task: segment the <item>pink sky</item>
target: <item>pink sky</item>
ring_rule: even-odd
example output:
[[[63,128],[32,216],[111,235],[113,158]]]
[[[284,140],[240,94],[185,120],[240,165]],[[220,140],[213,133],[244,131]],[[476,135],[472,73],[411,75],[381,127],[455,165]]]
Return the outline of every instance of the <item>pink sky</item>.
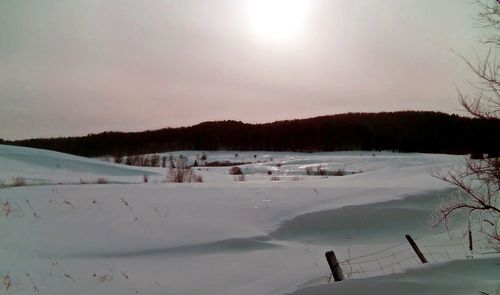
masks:
[[[89,0],[59,1],[7,0],[0,3],[0,138],[11,139],[38,137],[79,135],[111,130],[130,131],[189,125],[208,120],[234,119],[249,122],[262,122],[348,112],[411,110],[459,111],[455,87],[469,88],[467,81],[473,78],[463,63],[450,49],[471,57],[481,48],[477,42],[481,32],[474,27],[475,6],[465,0],[387,0],[383,1],[311,0],[301,33],[291,42],[270,42],[257,37],[249,26],[248,0],[181,0],[177,1]]]

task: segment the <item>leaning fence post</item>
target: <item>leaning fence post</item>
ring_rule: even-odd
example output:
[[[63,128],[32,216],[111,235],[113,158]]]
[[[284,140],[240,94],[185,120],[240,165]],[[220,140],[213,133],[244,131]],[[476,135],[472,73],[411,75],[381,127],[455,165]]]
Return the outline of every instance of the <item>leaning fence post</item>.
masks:
[[[329,251],[325,253],[325,256],[331,270],[334,280],[335,281],[340,281],[344,280],[344,275],[342,270],[333,251]]]
[[[410,235],[406,234],[405,236],[408,241],[419,258],[423,264],[427,263],[428,262],[427,260],[413,239]]]

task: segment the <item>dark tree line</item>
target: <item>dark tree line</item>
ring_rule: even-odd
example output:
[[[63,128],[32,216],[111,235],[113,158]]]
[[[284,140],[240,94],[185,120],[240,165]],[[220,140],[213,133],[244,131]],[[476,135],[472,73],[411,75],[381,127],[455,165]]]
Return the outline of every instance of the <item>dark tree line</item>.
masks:
[[[250,124],[234,121],[205,122],[191,127],[171,128],[140,132],[107,132],[79,137],[42,138],[2,142],[6,144],[48,149],[84,156],[93,156],[112,155],[119,156],[163,152],[177,150],[258,150],[281,151],[303,151],[307,152],[353,150],[391,150],[405,152],[449,153],[454,154],[481,153],[498,154],[500,150],[500,121],[493,119],[469,118],[436,112],[404,111],[400,112],[365,113],[351,113],[305,119],[288,120],[262,124]]]

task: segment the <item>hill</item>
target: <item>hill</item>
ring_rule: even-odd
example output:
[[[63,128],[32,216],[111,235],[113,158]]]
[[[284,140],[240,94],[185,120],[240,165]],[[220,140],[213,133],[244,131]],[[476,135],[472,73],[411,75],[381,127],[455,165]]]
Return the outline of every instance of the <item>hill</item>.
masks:
[[[496,120],[491,121],[464,117],[437,112],[411,111],[367,113],[350,113],[301,119],[279,121],[262,124],[250,124],[237,121],[218,121],[206,122],[189,127],[169,128],[139,132],[107,132],[79,137],[39,138],[14,141],[0,141],[5,144],[47,149],[83,156],[126,155],[162,152],[176,150],[257,150],[280,151],[311,151],[374,150],[392,150],[404,152],[445,153],[453,154],[480,153],[497,154],[500,149],[500,121]]]

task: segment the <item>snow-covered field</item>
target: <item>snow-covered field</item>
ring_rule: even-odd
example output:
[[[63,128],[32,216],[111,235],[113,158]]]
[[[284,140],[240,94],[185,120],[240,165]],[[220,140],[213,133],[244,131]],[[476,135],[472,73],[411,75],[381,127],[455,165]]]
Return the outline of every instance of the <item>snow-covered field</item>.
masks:
[[[49,151],[0,145],[0,294],[316,294],[463,294],[500,294],[500,256],[480,254],[489,250],[481,237],[475,237],[475,252],[468,252],[466,239],[458,238],[451,240],[442,228],[429,228],[429,216],[439,203],[453,197],[456,192],[445,184],[429,175],[429,169],[459,163],[463,157],[445,155],[356,152],[306,154],[278,152],[206,152],[209,161],[253,162],[241,167],[247,175],[245,182],[235,181],[227,167],[194,168],[195,173],[203,175],[204,183],[165,183],[167,169],[131,167]],[[324,257],[325,251],[334,249],[349,280],[329,283],[330,270]],[[424,265],[417,262],[405,239],[404,234],[411,234],[421,246],[431,263]],[[358,173],[342,176],[307,176],[304,169],[320,165],[330,171],[343,170]],[[172,153],[175,158],[181,154],[193,161],[200,152],[183,151]],[[280,181],[270,181],[269,169]],[[24,182],[23,186],[11,186],[16,180]],[[144,174],[148,174],[148,183],[143,182]]]

